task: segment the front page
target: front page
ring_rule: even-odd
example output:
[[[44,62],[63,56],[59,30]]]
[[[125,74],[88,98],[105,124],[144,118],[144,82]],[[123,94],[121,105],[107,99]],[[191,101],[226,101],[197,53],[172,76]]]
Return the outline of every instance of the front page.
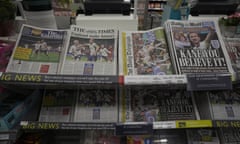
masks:
[[[120,41],[122,49],[121,56],[119,57],[119,61],[121,61],[122,66],[120,66],[121,73],[125,75],[169,75],[174,73],[172,66],[170,57],[167,43],[163,27],[159,27],[154,29],[143,31],[125,31],[121,33],[121,37]]]
[[[67,35],[67,31],[63,30],[45,29],[28,25],[23,25],[17,41],[12,55],[6,71],[8,72],[25,73],[51,74],[55,74],[58,73],[59,69],[59,62],[62,50],[64,48],[65,44],[65,40]]]
[[[239,79],[240,77],[240,39],[238,38],[229,38],[225,37],[224,40],[227,50],[229,57],[230,58],[233,69],[236,75],[236,78]]]
[[[167,25],[166,28],[170,28],[170,32],[171,38],[173,44],[172,51],[173,58],[176,63],[178,70],[180,74],[199,73],[233,73],[228,56],[224,43],[221,36],[217,22],[213,20],[186,21],[169,20],[165,24]]]
[[[61,71],[61,74],[66,74],[87,75],[116,75],[117,71],[116,66],[117,68],[117,41],[118,31],[114,29],[105,29],[83,28],[76,25],[71,25],[71,32],[70,36],[68,40],[67,48],[64,55],[63,63]]]
[[[193,98],[190,93],[185,90],[159,90],[155,88],[138,87],[134,88],[125,88],[120,97],[120,104],[119,117],[121,122],[147,122],[151,123],[157,121],[164,121],[183,120],[181,119],[188,120],[194,120],[198,119],[198,110],[196,109],[195,102]]]
[[[88,89],[83,89],[79,90],[79,94],[78,94],[74,117],[74,122],[117,122],[118,118],[118,99],[117,88],[113,87],[115,88],[108,88]]]

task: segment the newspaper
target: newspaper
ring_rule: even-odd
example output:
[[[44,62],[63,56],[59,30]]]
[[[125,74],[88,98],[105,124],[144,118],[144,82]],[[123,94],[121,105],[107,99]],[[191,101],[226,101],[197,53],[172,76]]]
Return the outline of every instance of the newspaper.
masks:
[[[71,122],[72,120],[74,109],[77,91],[75,90],[69,90],[63,89],[65,90],[51,89],[45,89],[44,91],[41,109],[39,115],[39,121],[42,122]]]
[[[197,129],[188,129],[186,130],[188,142],[188,144],[201,144],[199,143],[204,144],[220,144],[220,141],[218,133],[216,129],[210,128],[212,129],[206,128],[199,128]]]
[[[206,91],[198,92],[194,93],[197,103],[201,119],[224,120],[237,120],[240,118],[240,114],[239,110],[240,106],[240,94],[239,90],[235,90],[237,89],[233,90],[226,90],[210,91]]]
[[[168,47],[163,27],[159,27],[154,29],[143,31],[124,31],[121,33],[120,44],[121,49],[119,49],[120,53],[119,59],[120,67],[120,74],[129,75],[169,75],[174,73],[172,68],[171,59],[169,54]]]
[[[117,88],[98,88],[96,89],[84,89],[80,90],[77,99],[76,108],[75,106],[74,122],[117,122],[118,120],[118,101]]]
[[[104,29],[86,28],[80,27],[76,25],[71,25],[70,31],[70,35],[67,42],[67,47],[63,57],[61,72],[61,74],[67,74],[88,75],[117,75],[117,49],[118,31],[114,29]]]
[[[239,79],[240,77],[240,39],[238,38],[234,38],[224,37],[224,41],[227,48],[228,53],[230,58],[233,69],[236,75],[236,78]]]
[[[11,58],[7,67],[6,72],[22,73],[26,73],[49,74],[54,74],[58,73],[59,69],[59,64],[61,53],[63,49],[65,44],[65,40],[67,35],[67,31],[63,30],[45,29],[24,24],[22,27],[16,43]]]
[[[222,39],[222,37],[216,20],[197,20],[191,21],[189,20],[187,21],[169,20],[165,22],[165,28],[168,33],[168,38],[170,43],[172,43],[171,52],[172,58],[176,68],[177,68],[179,74],[200,73],[233,73],[233,71],[229,59],[226,48]]]
[[[123,90],[120,98],[120,102],[119,106],[120,106],[119,114],[120,122],[148,122],[150,123],[158,121],[164,121],[183,120],[181,119],[188,120],[194,120],[199,119],[198,111],[196,107],[194,98],[185,90],[163,90],[159,91],[159,90],[155,88],[138,87],[134,88],[127,88]]]

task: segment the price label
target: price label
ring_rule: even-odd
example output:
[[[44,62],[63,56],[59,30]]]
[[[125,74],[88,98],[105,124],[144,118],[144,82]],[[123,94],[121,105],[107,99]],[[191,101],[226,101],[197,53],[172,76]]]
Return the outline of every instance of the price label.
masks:
[[[133,85],[137,84],[135,85],[152,84],[186,84],[187,82],[186,76],[184,75],[154,75],[150,76],[125,76],[125,80],[124,78],[125,84],[129,85]]]
[[[177,121],[176,122],[176,128],[201,128],[212,127],[212,121],[210,120],[182,120],[184,121],[179,120]]]
[[[28,125],[28,121],[21,121],[20,124],[21,126],[25,126]]]
[[[188,74],[187,77],[187,90],[191,91],[208,90],[231,90],[232,88],[232,84],[231,75],[229,74]]]
[[[8,140],[10,138],[9,134],[0,134],[0,140]]]
[[[175,121],[162,121],[160,122],[153,122],[153,129],[165,129],[176,128],[176,124]]]

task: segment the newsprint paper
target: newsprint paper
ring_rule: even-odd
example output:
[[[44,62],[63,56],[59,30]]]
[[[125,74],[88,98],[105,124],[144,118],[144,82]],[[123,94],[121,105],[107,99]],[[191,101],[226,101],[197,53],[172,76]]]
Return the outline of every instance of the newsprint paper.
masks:
[[[43,29],[41,28],[28,25],[23,25],[22,27],[12,55],[7,68],[6,72],[27,73],[50,74],[54,74],[58,73],[59,69],[59,63],[62,50],[63,49],[65,44],[65,40],[67,36],[67,31],[63,30],[46,29],[46,28]]]
[[[170,20],[165,23],[165,29],[167,30],[167,34],[171,36],[170,41],[173,45],[171,45],[170,51],[172,56],[172,60],[176,65],[179,74],[200,73],[233,73],[231,65],[226,48],[223,41],[217,22],[213,20],[185,21]]]
[[[67,43],[67,47],[63,57],[62,65],[61,74],[66,74],[89,75],[116,75],[117,71],[116,66],[117,68],[117,43],[118,31],[114,29],[103,29],[87,28],[83,28],[76,25],[72,25],[70,29],[70,36]]]

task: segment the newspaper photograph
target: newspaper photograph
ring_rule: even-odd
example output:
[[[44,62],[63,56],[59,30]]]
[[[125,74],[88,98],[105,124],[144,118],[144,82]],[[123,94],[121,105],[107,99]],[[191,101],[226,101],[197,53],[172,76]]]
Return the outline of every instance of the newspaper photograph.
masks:
[[[12,55],[6,71],[8,72],[25,73],[51,74],[55,74],[58,73],[59,69],[59,64],[61,53],[63,49],[65,44],[65,40],[67,35],[67,31],[63,30],[44,29],[24,24],[22,27]]]
[[[74,121],[75,122],[117,122],[118,118],[118,105],[117,88],[106,89],[102,89],[98,88],[100,89],[83,89],[79,91],[79,94],[77,98],[77,103],[75,108]]]
[[[61,74],[65,74],[86,75],[117,75],[117,45],[118,31],[114,29],[105,29],[83,28],[76,25],[71,25],[70,36],[67,43],[67,47],[64,56],[63,63],[61,71]]]
[[[173,57],[175,61],[180,74],[199,73],[227,73],[232,72],[226,48],[223,41],[217,22],[218,21],[210,20],[186,21],[169,20],[166,23],[170,29],[170,32],[173,45]]]
[[[157,121],[180,120],[182,119],[187,120],[193,120],[197,119],[198,112],[195,106],[194,100],[190,94],[185,90],[164,90],[160,91],[154,88],[149,88],[139,87],[137,88],[130,88],[126,89],[125,93],[120,98],[120,109],[119,116],[121,122],[147,122],[151,123]]]
[[[171,59],[169,54],[167,42],[165,36],[164,29],[161,27],[153,29],[146,31],[127,31],[122,33],[122,43],[123,41],[122,47],[123,51],[122,53],[122,57],[118,58],[123,62],[123,71],[124,75],[166,75],[173,74],[173,71],[171,63]]]

